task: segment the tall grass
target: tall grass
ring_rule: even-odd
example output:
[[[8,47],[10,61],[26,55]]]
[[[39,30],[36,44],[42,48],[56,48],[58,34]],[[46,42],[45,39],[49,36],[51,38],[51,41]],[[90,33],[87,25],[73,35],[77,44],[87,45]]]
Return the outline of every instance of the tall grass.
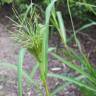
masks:
[[[87,90],[88,94],[85,96],[90,96],[90,95],[89,94],[93,92],[93,94],[91,96],[94,96],[96,95],[96,85],[95,81],[96,83],[96,77],[95,79],[96,75],[95,76],[96,72],[94,67],[93,67],[88,58],[82,50],[80,43],[77,38],[76,34],[78,31],[83,29],[84,27],[84,29],[90,26],[91,24],[87,25],[89,26],[86,25],[81,28],[77,31],[75,31],[74,25],[71,13],[69,2],[69,0],[67,0],[67,3],[70,17],[74,34],[73,36],[74,36],[76,43],[78,47],[80,53],[79,54],[77,53],[71,48],[67,45],[67,50],[65,47],[64,51],[65,49],[64,54],[66,58],[67,56],[67,60],[65,57],[65,59],[58,55],[54,53],[52,53],[53,56],[61,62],[66,65],[70,68],[74,70],[77,73],[79,73],[79,76],[83,78],[76,79],[78,78],[76,77],[69,77],[63,76],[59,74],[48,74],[49,77],[52,77],[64,80],[64,81],[68,81],[73,83],[77,85],[78,85],[81,90],[83,89],[83,93],[85,94],[86,92],[84,93],[84,87],[86,91]],[[60,34],[62,42],[64,42],[64,45],[65,43],[66,45],[65,40],[67,41],[66,34],[65,36],[63,35],[67,33],[64,32],[66,31],[62,31],[63,33],[62,35]],[[60,17],[61,13],[58,13],[57,16],[59,18],[58,20],[61,24],[63,21],[60,22],[59,20],[61,20],[59,19],[63,17]],[[80,65],[77,65],[76,61],[80,63]],[[63,25],[59,24],[61,27],[59,28],[63,27],[61,26]],[[93,24],[94,22],[91,23]],[[87,5],[86,3],[85,5]],[[63,29],[64,30],[64,26]],[[63,40],[62,38],[63,36]],[[84,3],[83,4],[84,6]],[[74,61],[76,62],[73,62]]]
[[[13,20],[11,21],[15,22],[16,32],[16,34],[12,33],[12,37],[19,43],[24,47],[27,48],[27,49],[36,59],[39,65],[39,67],[41,79],[46,91],[46,96],[49,96],[49,93],[47,84],[46,79],[47,79],[48,67],[48,44],[49,28],[49,24],[51,13],[52,7],[53,9],[54,4],[56,1],[57,0],[53,0],[52,2],[48,4],[48,6],[45,11],[45,20],[43,25],[38,19],[37,15],[36,10],[34,11],[34,7],[36,9],[36,8],[35,4],[31,3],[28,8],[23,17],[22,15],[22,18],[20,18],[15,10],[14,9],[16,16],[16,17],[19,22],[17,22]],[[31,13],[31,14],[28,13],[32,12]]]
[[[49,4],[49,2],[47,2],[48,5],[45,11],[45,15],[44,13],[45,18],[44,23],[41,23],[38,16],[38,12],[36,7],[35,4],[31,3],[28,8],[24,15],[21,18],[19,15],[17,11],[15,10],[14,10],[16,18],[18,21],[18,22],[11,19],[13,22],[16,28],[16,32],[14,33],[10,32],[12,33],[12,38],[22,45],[25,48],[35,57],[37,61],[37,65],[34,68],[30,74],[30,76],[22,69],[22,65],[24,61],[24,57],[25,49],[22,49],[20,52],[19,57],[18,66],[12,65],[11,67],[11,64],[7,64],[7,66],[18,71],[18,96],[22,96],[22,90],[23,92],[22,85],[22,78],[23,74],[27,79],[29,81],[30,81],[32,85],[34,81],[33,78],[35,74],[37,69],[39,68],[40,72],[40,76],[44,87],[46,92],[46,96],[53,96],[54,93],[55,95],[58,91],[62,90],[63,87],[65,87],[64,84],[58,88],[59,89],[53,91],[52,94],[49,91],[47,83],[47,77],[50,78],[63,79],[61,80],[66,81],[67,84],[73,84],[77,86],[80,90],[84,89],[87,90],[88,93],[94,93],[90,96],[96,95],[96,71],[94,67],[93,67],[85,53],[83,52],[79,41],[76,35],[79,31],[89,27],[95,24],[96,23],[92,21],[92,23],[84,26],[77,30],[75,30],[74,24],[71,13],[69,2],[69,0],[67,0],[68,9],[73,30],[73,35],[72,35],[76,42],[76,43],[78,46],[79,53],[76,53],[73,49],[69,47],[67,43],[69,39],[68,38],[66,33],[66,29],[64,23],[64,21],[62,15],[60,11],[56,11],[55,8],[54,3],[55,5],[56,0],[52,0]],[[49,35],[49,31],[50,21],[51,21],[59,33],[62,41],[64,45],[64,56],[67,58],[64,58],[55,53],[51,52],[51,55],[63,64],[66,65],[72,70],[73,70],[80,75],[76,77],[74,76],[65,76],[60,74],[52,73],[48,73],[48,52],[49,52],[55,49],[53,48],[49,49],[48,45]],[[3,65],[5,67],[1,61],[0,64],[1,65]],[[76,63],[79,62],[79,65]],[[81,6],[81,3],[77,3],[80,4]],[[85,4],[84,2],[83,6]],[[94,7],[93,5],[92,7]],[[89,7],[89,4],[88,5]]]

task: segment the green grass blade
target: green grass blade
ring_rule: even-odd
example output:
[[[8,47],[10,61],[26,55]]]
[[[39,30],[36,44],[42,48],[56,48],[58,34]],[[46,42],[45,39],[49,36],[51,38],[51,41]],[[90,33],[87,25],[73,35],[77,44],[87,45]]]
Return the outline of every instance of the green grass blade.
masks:
[[[84,25],[78,29],[76,30],[76,34],[79,33],[79,32],[84,30],[94,25],[96,25],[96,24],[93,20],[92,22],[85,25]],[[74,35],[72,33],[72,35],[68,40],[67,38],[67,42],[68,42],[72,40],[73,37],[74,39]]]
[[[43,40],[42,49],[42,55],[41,59],[42,57],[42,62],[40,62],[39,66],[41,73],[41,78],[43,81],[46,77],[47,73],[48,68],[47,70],[48,66],[47,68],[48,64],[48,37],[49,31],[48,26],[47,28],[46,25],[44,30],[46,31],[43,31],[44,33],[43,37],[44,36]]]
[[[72,83],[77,85],[81,87],[83,87],[87,89],[96,93],[96,90],[90,86],[83,83],[79,80],[76,80],[75,78],[59,75],[61,74],[54,74],[50,73],[49,75],[48,73],[48,77],[54,78],[61,79],[65,81],[72,82]]]
[[[40,65],[39,63],[40,66],[41,74],[41,78],[43,81],[46,77],[48,69],[48,41],[49,37],[48,39],[49,35],[49,22],[51,14],[51,12],[55,2],[56,2],[56,0],[52,0],[52,1],[48,6],[46,9],[45,18],[45,23],[43,33],[44,31],[44,35],[42,47],[42,61]]]
[[[74,64],[69,61],[66,60],[61,57],[60,56],[53,53],[51,53],[52,55],[53,56],[61,62],[65,64],[72,69],[79,73],[83,75],[87,78],[90,78],[89,74],[88,74],[81,69],[81,67],[77,66],[79,65]]]
[[[45,18],[45,24],[49,24],[49,20],[51,15],[52,7],[53,9],[54,3],[58,0],[52,0],[51,2],[46,9]]]
[[[96,8],[96,5],[91,4],[82,2],[76,2],[77,5],[89,6],[87,7],[91,6],[90,7]]]
[[[32,71],[30,75],[31,78],[33,79],[36,72],[39,66],[39,64],[35,64],[33,67]]]
[[[64,84],[62,84],[52,91],[51,96],[53,96],[61,91],[64,91],[64,87],[66,89],[67,86],[71,86],[69,85],[73,83],[72,82],[64,81]],[[82,76],[77,76],[79,77],[75,77],[77,81],[78,80],[85,78]],[[50,73],[49,72],[49,74],[50,74]],[[59,74],[58,73],[58,75],[59,75]]]
[[[81,67],[71,62],[64,59],[58,55],[57,55],[53,53],[51,53],[53,56],[61,62],[65,64],[70,68],[74,70],[78,73],[80,73],[83,77],[84,75],[86,79],[87,77],[88,81],[89,79],[91,83],[96,84],[96,81],[94,77],[92,77],[92,75],[87,72]]]
[[[22,80],[23,72],[22,68],[24,61],[25,49],[21,49],[19,53],[19,57],[18,68],[18,96],[22,96],[23,95],[22,91],[23,93],[22,84]]]
[[[81,31],[90,27],[96,25],[96,23],[92,22],[91,23],[84,25],[80,28],[76,30],[76,34],[77,33]]]
[[[64,22],[62,17],[61,12],[57,12],[57,15],[59,23],[60,31],[59,31],[62,41],[66,47],[67,44],[66,41],[66,31],[64,26]]]
[[[71,11],[70,7],[70,3],[69,2],[71,1],[67,0],[68,11],[69,13],[70,19],[72,26],[73,33],[75,41],[77,45],[80,52],[82,52],[79,40],[77,38],[75,29],[73,20]]]
[[[54,47],[49,47],[48,49],[48,53],[52,52],[53,51],[57,49]]]

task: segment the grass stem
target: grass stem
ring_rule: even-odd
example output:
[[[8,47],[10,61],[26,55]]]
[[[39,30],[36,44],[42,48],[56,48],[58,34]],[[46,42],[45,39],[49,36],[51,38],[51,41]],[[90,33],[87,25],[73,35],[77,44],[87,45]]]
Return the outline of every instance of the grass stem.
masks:
[[[43,85],[45,89],[46,93],[46,96],[49,96],[49,91],[48,86],[46,80],[43,80]]]

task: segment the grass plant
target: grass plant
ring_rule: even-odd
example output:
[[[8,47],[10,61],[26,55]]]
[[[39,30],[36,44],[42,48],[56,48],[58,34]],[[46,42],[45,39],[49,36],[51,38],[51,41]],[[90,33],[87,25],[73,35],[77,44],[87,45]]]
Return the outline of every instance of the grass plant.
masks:
[[[40,23],[37,16],[39,14],[36,14],[35,13],[36,9],[35,11],[33,10],[35,5],[32,2],[30,5],[22,18],[18,18],[20,17],[17,15],[16,15],[17,19],[19,22],[19,23],[14,21],[15,23],[16,31],[15,35],[13,32],[12,36],[15,40],[28,50],[36,59],[39,65],[40,73],[42,82],[45,88],[46,92],[46,96],[49,96],[49,93],[47,83],[46,81],[48,69],[47,65],[48,67],[48,38],[49,34],[48,36],[49,32],[49,22],[51,14],[51,11],[55,2],[57,1],[55,0],[54,0],[50,3],[49,4],[47,8],[46,7],[45,15],[45,19],[44,24]],[[31,12],[30,16],[27,15]],[[35,14],[35,15],[33,15],[31,14]],[[15,13],[16,14],[16,10]]]
[[[10,68],[18,71],[18,96],[23,96],[22,90],[23,92],[22,85],[22,80],[23,74],[30,83],[31,84],[35,83],[34,82],[33,78],[38,68],[39,67],[41,80],[46,92],[46,96],[53,96],[65,87],[67,87],[63,85],[59,87],[51,93],[49,91],[47,83],[47,77],[50,78],[62,79],[68,85],[72,84],[76,85],[82,92],[82,89],[87,91],[88,93],[88,94],[84,96],[94,96],[96,95],[96,71],[95,69],[90,62],[88,57],[87,56],[83,51],[79,41],[77,37],[77,34],[79,31],[89,27],[95,24],[96,24],[96,23],[92,21],[90,24],[85,25],[76,31],[74,25],[70,8],[69,0],[67,0],[68,9],[71,22],[73,30],[72,29],[73,34],[72,35],[74,39],[78,49],[76,50],[80,51],[78,53],[68,46],[67,42],[69,40],[66,33],[66,29],[64,23],[64,21],[62,15],[60,11],[56,11],[55,8],[54,3],[55,5],[56,0],[53,0],[49,3],[48,1],[48,5],[45,11],[44,17],[45,17],[44,23],[41,23],[39,19],[40,17],[40,16],[36,7],[35,4],[31,3],[25,13],[20,17],[17,11],[14,8],[14,11],[17,21],[14,21],[12,18],[11,20],[16,28],[16,32],[14,33],[11,32],[12,36],[12,38],[22,45],[22,47],[26,48],[36,59],[37,60],[37,64],[34,68],[30,74],[30,77],[26,72],[26,71],[22,69],[22,67],[24,60],[25,49],[21,49],[19,55],[18,65],[5,64]],[[72,70],[73,70],[80,75],[76,76],[68,76],[68,73],[67,76],[60,74],[52,73],[48,73],[48,52],[49,52],[55,49],[53,48],[49,48],[48,45],[49,36],[49,32],[50,20],[57,30],[61,38],[61,42],[63,42],[64,48],[64,54],[65,58],[64,58],[53,52],[51,52],[51,55],[63,64],[70,68]],[[1,67],[6,67],[4,63],[0,61],[0,65],[4,65]],[[79,3],[77,3],[81,5],[83,4]],[[38,87],[38,85],[34,85],[37,87]],[[94,93],[92,94],[90,95],[90,93]],[[93,7],[95,6],[90,5]],[[79,62],[79,64],[76,63]],[[85,4],[84,2],[83,5]]]

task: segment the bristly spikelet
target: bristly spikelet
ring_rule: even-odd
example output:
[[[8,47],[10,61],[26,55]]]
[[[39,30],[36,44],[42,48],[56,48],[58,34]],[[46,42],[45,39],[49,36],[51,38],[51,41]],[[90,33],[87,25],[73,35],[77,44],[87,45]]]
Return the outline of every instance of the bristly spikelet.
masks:
[[[13,37],[15,41],[20,44],[24,47],[28,49],[28,52],[29,50],[31,54],[32,53],[40,63],[40,59],[42,50],[43,36],[44,29],[45,29],[43,25],[39,24],[38,25],[34,32],[33,31],[31,35],[31,31],[29,35],[28,32],[24,31],[22,26],[22,28],[20,28],[20,31],[18,28],[17,32],[13,33],[12,34],[12,39]]]
[[[32,16],[34,17],[29,16],[29,14],[27,17],[27,14],[25,19],[25,15],[23,18],[26,20],[24,22],[22,18],[22,21],[18,23],[18,22],[15,23],[16,31],[17,32],[11,32],[12,36],[12,37],[17,43],[21,44],[24,48],[28,49],[29,52],[35,56],[35,58],[39,61],[37,62],[41,62],[41,58],[40,60],[42,53],[42,46],[44,34],[45,26],[40,23],[37,22],[39,21],[37,16]],[[29,18],[31,17],[31,19]]]

